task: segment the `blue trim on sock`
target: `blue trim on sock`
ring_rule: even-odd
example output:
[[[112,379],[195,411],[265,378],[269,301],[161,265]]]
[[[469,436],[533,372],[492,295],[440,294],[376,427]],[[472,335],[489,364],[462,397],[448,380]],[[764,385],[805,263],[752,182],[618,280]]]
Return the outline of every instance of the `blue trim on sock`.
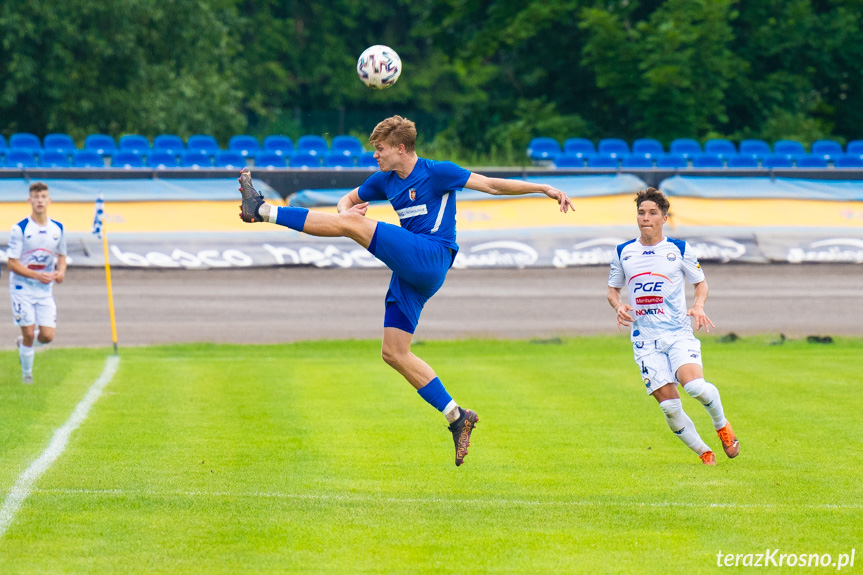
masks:
[[[299,207],[277,207],[277,213],[276,224],[291,228],[291,229],[302,232],[309,211],[307,208]]]
[[[439,378],[436,377],[426,385],[418,390],[420,396],[439,411],[443,412],[444,408],[453,400],[442,384]]]
[[[408,319],[395,302],[388,302],[385,310],[384,327],[393,327],[412,334],[415,332],[416,326]]]

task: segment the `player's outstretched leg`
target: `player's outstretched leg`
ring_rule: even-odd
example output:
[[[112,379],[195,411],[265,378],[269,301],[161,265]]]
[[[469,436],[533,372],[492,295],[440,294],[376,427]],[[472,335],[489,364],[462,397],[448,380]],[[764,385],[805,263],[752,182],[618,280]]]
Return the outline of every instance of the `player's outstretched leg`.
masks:
[[[452,434],[455,448],[455,465],[458,466],[462,465],[467,454],[470,443],[470,437],[473,430],[478,422],[478,416],[474,411],[464,409],[459,406],[460,417],[448,427]]]
[[[714,426],[721,441],[726,455],[730,458],[736,457],[739,453],[739,443],[729,423],[725,417],[720,395],[716,387],[702,378],[696,378],[683,385],[684,390],[692,397],[702,403],[713,421]]]
[[[681,399],[677,398],[675,399],[668,399],[660,402],[659,405],[665,416],[668,424],[673,433],[700,457],[703,463],[707,465],[715,465],[715,458],[712,452],[700,436],[696,430],[694,424],[687,414],[683,411]]]
[[[240,185],[239,191],[241,192],[242,198],[240,218],[247,223],[264,221],[260,215],[258,210],[264,203],[263,195],[254,189],[251,180],[251,174],[247,168],[242,171],[238,181]]]
[[[19,354],[19,360],[22,372],[22,383],[28,385],[33,383],[32,371],[35,351],[33,347],[27,347],[23,345],[23,336],[18,336],[16,342]]]

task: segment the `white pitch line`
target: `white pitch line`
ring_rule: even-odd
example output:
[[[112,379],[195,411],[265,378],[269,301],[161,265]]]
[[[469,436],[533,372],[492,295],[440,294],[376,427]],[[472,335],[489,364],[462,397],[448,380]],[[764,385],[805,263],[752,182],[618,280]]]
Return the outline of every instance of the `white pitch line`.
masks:
[[[4,535],[11,524],[18,509],[33,489],[34,484],[40,477],[64,451],[70,436],[86,419],[91,408],[113,377],[117,370],[120,358],[116,355],[108,357],[102,373],[96,381],[91,385],[83,399],[79,402],[66,422],[56,430],[48,446],[37,459],[33,461],[18,478],[6,498],[0,511],[0,539]]]

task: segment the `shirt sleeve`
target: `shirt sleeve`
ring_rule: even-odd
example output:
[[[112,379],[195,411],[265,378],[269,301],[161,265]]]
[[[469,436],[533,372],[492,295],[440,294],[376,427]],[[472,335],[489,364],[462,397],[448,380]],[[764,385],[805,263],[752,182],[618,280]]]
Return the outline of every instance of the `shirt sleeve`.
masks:
[[[608,282],[609,287],[618,288],[623,288],[625,284],[625,274],[620,260],[616,250],[612,258],[610,265],[610,270]]]
[[[383,182],[384,172],[377,172],[370,177],[358,188],[358,195],[363,202],[371,201],[386,200],[388,199],[384,189]]]
[[[685,252],[682,266],[684,274],[689,282],[695,284],[699,283],[705,280],[705,275],[691,246],[687,242],[685,245]]]
[[[439,195],[462,189],[469,179],[471,172],[452,162],[446,161],[438,161],[431,164],[431,172],[434,182],[434,190]]]
[[[11,230],[7,248],[7,257],[9,258],[20,259],[22,254],[23,232],[19,225],[14,225]]]
[[[67,256],[67,242],[64,229],[61,230],[60,239],[57,248],[57,255]]]

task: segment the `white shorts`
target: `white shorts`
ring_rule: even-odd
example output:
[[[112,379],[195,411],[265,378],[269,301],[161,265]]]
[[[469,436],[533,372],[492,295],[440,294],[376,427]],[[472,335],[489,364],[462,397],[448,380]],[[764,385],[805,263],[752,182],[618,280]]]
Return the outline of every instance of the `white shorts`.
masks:
[[[645,384],[647,395],[651,394],[664,385],[671,383],[677,383],[676,373],[679,368],[686,364],[696,364],[702,367],[701,348],[700,340],[691,335],[685,335],[678,338],[650,341],[639,341],[633,342],[633,348],[635,361],[641,372],[641,376]]]
[[[11,300],[13,321],[16,326],[23,327],[34,325],[55,328],[57,319],[57,309],[55,301],[52,295],[48,295],[36,297],[20,293],[16,290],[11,292]]]

